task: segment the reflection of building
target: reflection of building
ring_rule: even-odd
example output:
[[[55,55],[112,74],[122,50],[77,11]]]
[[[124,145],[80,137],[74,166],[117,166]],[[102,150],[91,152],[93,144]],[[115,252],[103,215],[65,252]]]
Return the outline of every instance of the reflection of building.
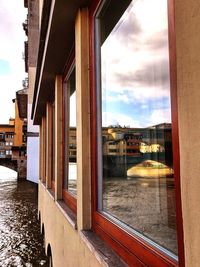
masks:
[[[156,125],[151,127],[145,128],[116,128],[118,127],[110,128],[103,128],[103,137],[102,141],[104,146],[103,151],[103,155],[122,155],[131,156],[138,155],[141,153],[152,153],[163,152],[166,150],[171,150],[171,124],[164,124],[160,125]]]
[[[76,162],[76,149],[77,151],[76,142],[76,128],[72,127],[70,127],[69,136],[69,158],[70,162]]]
[[[103,154],[104,156],[108,155],[113,156],[138,156],[142,153],[150,153],[165,152],[165,150],[171,150],[171,124],[163,124],[161,125],[156,125],[152,127],[146,128],[121,128],[113,127],[115,128],[108,127],[104,127],[102,132]],[[69,138],[69,155],[71,159],[76,156],[76,128],[70,127]],[[165,143],[162,142],[165,141]]]

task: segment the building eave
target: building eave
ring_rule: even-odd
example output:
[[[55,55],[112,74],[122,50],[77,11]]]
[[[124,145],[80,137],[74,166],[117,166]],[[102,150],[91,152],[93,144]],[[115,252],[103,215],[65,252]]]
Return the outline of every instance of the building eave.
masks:
[[[21,118],[27,118],[27,103],[28,99],[27,94],[27,89],[24,89],[16,92],[17,104],[18,102],[19,116]]]
[[[79,8],[87,6],[90,4],[91,0],[76,0],[78,1],[54,0],[50,1],[48,0],[44,0],[44,4],[43,8],[42,17],[40,37],[38,55],[36,76],[34,92],[33,104],[32,113],[32,117],[34,124],[40,124],[41,118],[45,113],[46,109],[44,104],[48,101],[54,101],[54,84],[55,76],[63,73],[65,66],[66,62],[74,42],[75,36],[75,19]]]

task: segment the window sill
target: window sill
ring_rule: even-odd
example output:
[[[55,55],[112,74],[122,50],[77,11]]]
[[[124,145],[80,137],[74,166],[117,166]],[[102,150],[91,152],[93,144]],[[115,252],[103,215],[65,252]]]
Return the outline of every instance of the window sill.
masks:
[[[123,259],[119,258],[116,254],[110,247],[105,244],[105,242],[100,239],[95,233],[90,230],[86,231],[81,231],[80,234],[81,238],[85,243],[90,250],[95,256],[99,262],[105,266],[114,267],[127,267],[128,265],[121,260]]]
[[[50,197],[54,200],[55,200],[55,195],[54,191],[50,188],[46,188],[47,191]]]
[[[64,201],[60,200],[59,199],[56,203],[57,206],[63,214],[64,216],[72,227],[73,229],[77,230],[77,221],[76,216],[65,203]]]

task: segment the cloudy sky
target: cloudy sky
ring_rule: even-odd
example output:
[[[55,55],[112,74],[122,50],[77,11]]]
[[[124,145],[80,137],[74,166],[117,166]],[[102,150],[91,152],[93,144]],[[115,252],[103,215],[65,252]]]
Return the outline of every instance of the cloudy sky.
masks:
[[[0,0],[0,123],[8,123],[9,118],[14,116],[14,106],[11,99],[15,98],[15,91],[22,89],[22,81],[26,76],[24,69],[24,62],[22,58],[22,54],[24,50],[24,42],[26,38],[23,30],[22,25],[26,18],[26,13],[27,11],[24,7],[24,0]]]
[[[102,113],[103,111],[102,122],[103,126],[116,125],[135,127],[146,127],[161,123],[171,123],[170,100],[169,69],[168,36],[167,7],[167,0],[134,0],[123,15],[118,23],[101,46],[101,61],[102,75],[101,79],[102,89]]]

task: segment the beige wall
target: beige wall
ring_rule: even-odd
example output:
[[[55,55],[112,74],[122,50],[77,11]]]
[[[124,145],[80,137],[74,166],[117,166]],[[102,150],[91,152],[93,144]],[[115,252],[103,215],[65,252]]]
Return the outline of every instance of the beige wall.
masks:
[[[45,246],[46,252],[48,244],[51,244],[51,248],[53,257],[53,266],[58,267],[64,267],[66,262],[66,266],[83,267],[92,267],[103,266],[100,262],[85,244],[85,241],[83,241],[78,233],[67,220],[62,211],[55,204],[54,200],[50,194],[44,186],[39,182],[39,209],[41,213],[41,217],[42,219],[41,223],[45,223]]]
[[[181,188],[183,215],[184,235],[185,246],[186,267],[200,267],[200,262],[199,256],[200,254],[200,248],[199,244],[200,240],[200,161],[200,140],[199,136],[200,130],[200,104],[199,106],[200,98],[200,35],[199,31],[200,19],[200,5],[199,1],[193,0],[175,0],[175,21],[176,35],[177,57],[177,74],[178,96],[179,133],[180,143],[180,156],[181,178]]]
[[[32,104],[33,100],[34,85],[35,83],[36,67],[29,67],[28,72],[29,81],[28,94],[28,104]]]
[[[43,4],[43,0],[39,0],[39,29],[41,26],[41,22],[42,12]]]

